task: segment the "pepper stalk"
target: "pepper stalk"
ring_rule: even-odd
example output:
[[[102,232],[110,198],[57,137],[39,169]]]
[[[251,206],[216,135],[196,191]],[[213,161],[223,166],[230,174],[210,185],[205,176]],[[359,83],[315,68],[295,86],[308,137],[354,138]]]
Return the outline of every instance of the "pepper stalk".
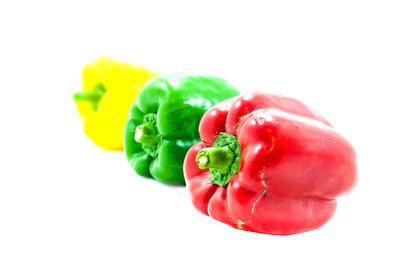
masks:
[[[196,157],[196,162],[200,169],[210,169],[210,173],[211,183],[221,185],[219,186],[224,186],[228,184],[233,175],[237,173],[239,168],[240,160],[241,153],[239,144],[236,137],[232,135],[225,133],[221,133],[215,141],[213,146],[204,148],[199,151]]]

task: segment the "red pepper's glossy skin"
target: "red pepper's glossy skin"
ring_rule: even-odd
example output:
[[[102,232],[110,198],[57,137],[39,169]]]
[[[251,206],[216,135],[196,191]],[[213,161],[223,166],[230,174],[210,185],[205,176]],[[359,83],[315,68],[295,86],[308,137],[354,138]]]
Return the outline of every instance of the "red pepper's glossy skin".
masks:
[[[334,214],[337,202],[335,198],[348,192],[354,187],[357,179],[356,154],[350,143],[345,139],[322,117],[297,100],[280,96],[257,93],[248,93],[220,103],[208,110],[201,120],[199,129],[202,142],[191,147],[186,156],[184,166],[185,178],[189,188],[194,206],[203,213],[236,228],[261,233],[283,235],[298,233],[318,228],[329,220]],[[240,166],[237,174],[232,177],[227,186],[224,187],[210,183],[209,169],[199,169],[195,160],[196,155],[200,149],[212,145],[221,131],[237,137],[241,150]]]

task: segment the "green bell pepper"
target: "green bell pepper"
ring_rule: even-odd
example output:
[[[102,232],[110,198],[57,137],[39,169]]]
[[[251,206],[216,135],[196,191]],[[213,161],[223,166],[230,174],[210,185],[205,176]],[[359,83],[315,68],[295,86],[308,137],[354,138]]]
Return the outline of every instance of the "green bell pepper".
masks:
[[[210,107],[221,101],[238,95],[239,93],[234,87],[225,80],[212,76],[205,76],[183,73],[176,73],[155,77],[147,83],[139,94],[136,102],[130,108],[129,117],[124,130],[124,149],[128,160],[131,166],[139,175],[153,177],[158,180],[167,183],[184,184],[183,163],[187,150],[194,144],[200,141],[198,128],[201,117]]]

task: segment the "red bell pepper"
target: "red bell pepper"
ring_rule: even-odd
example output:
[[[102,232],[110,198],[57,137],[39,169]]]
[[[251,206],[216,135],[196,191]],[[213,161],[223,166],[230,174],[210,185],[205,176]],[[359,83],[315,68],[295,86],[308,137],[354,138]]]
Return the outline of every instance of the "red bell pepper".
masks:
[[[348,192],[354,187],[357,179],[356,154],[350,143],[344,138],[322,117],[297,100],[285,97],[254,92],[246,94],[224,101],[208,110],[201,119],[199,130],[202,142],[193,145],[187,153],[184,164],[184,172],[194,206],[202,213],[238,229],[262,233],[281,235],[293,234],[316,229],[328,221],[334,214],[337,203],[335,198]]]

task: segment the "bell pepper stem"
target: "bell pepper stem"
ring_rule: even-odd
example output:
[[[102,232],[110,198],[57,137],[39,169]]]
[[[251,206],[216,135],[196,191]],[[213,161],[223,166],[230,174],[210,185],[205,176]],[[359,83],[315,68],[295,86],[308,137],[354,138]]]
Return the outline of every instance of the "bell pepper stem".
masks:
[[[228,146],[223,147],[214,147],[204,148],[199,151],[196,157],[196,161],[200,169],[205,169],[209,168],[216,169],[219,173],[224,174],[229,174],[231,166],[236,156],[234,152],[230,150]]]
[[[91,91],[83,91],[75,93],[73,96],[74,101],[86,101],[90,103],[91,103],[93,111],[96,111],[98,107],[100,101],[104,95],[106,91],[105,86],[101,83],[99,83],[95,85]]]
[[[73,98],[75,101],[87,101],[94,102],[100,100],[100,99],[102,96],[102,94],[95,92],[91,92],[84,91],[80,92],[74,93]]]
[[[145,122],[145,123],[136,127],[135,136],[135,140],[140,143],[150,147],[154,146],[158,144],[158,140],[157,131],[154,127],[151,122]]]

